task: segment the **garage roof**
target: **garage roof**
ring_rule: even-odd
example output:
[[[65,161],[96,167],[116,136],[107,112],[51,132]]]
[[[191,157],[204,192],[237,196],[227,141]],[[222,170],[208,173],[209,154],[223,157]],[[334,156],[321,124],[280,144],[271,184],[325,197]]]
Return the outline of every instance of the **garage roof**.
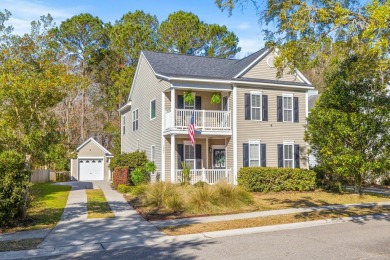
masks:
[[[112,153],[110,152],[99,143],[93,138],[91,137],[77,148],[76,149],[77,153],[79,151],[86,145],[90,142],[92,142],[100,149],[105,152],[106,157],[113,157]]]

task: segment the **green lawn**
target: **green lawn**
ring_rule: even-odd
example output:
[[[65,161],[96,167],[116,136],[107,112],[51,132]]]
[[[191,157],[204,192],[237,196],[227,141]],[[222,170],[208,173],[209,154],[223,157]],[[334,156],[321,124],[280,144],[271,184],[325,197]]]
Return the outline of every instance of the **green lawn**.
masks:
[[[2,232],[11,232],[18,231],[39,229],[48,228],[54,227],[60,219],[66,204],[71,188],[71,186],[64,186],[54,185],[50,183],[45,183],[41,184],[34,184],[31,189],[31,191],[33,198],[32,202],[27,212],[28,216],[27,220],[14,223],[14,226],[7,228],[2,230]]]
[[[86,190],[87,196],[87,198],[88,218],[111,218],[115,217],[106,199],[102,190],[100,189],[94,189],[92,190]]]

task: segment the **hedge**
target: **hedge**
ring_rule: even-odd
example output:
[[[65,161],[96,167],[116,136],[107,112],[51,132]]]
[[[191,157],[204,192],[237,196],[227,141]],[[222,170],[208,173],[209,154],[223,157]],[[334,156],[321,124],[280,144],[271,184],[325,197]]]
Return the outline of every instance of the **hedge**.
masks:
[[[296,168],[283,168],[261,167],[244,167],[239,170],[238,175],[238,185],[251,192],[269,192],[292,191],[307,191],[314,190],[316,186],[316,173],[311,170]]]
[[[114,169],[113,176],[113,185],[116,190],[120,184],[123,185],[129,185],[130,183],[129,168],[127,167],[117,167]]]
[[[139,167],[143,167],[148,161],[146,154],[144,151],[136,151],[134,152],[129,153],[125,153],[118,155],[116,155],[112,160],[110,164],[111,171],[112,170],[113,170],[117,167],[128,167],[130,172],[134,170]]]

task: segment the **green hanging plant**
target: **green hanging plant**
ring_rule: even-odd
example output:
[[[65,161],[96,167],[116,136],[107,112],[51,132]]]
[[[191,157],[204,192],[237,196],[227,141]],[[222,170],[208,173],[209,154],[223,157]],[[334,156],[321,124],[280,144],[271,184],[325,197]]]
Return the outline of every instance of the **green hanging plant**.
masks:
[[[185,91],[184,94],[184,99],[185,103],[189,104],[193,104],[194,102],[194,96],[192,92],[192,90],[188,90],[190,91]]]
[[[213,92],[215,93],[212,93],[211,100],[211,104],[215,104],[216,105],[221,103],[221,93],[217,92]]]

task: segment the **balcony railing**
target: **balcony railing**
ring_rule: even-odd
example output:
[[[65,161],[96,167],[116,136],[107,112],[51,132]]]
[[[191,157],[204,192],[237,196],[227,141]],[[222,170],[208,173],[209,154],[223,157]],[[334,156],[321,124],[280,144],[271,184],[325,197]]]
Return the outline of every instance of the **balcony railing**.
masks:
[[[229,111],[202,110],[181,109],[176,109],[175,112],[174,124],[172,124],[172,116],[171,112],[166,113],[165,117],[165,121],[166,129],[172,128],[181,129],[187,129],[190,123],[192,113],[194,113],[194,124],[196,130],[231,130],[231,112]]]
[[[191,170],[190,173],[190,184],[194,184],[200,181],[207,182],[205,183],[211,184],[215,184],[220,181],[224,181],[229,182],[230,180],[230,169],[197,169],[195,170]],[[183,179],[183,170],[176,170],[176,182],[181,182]]]

